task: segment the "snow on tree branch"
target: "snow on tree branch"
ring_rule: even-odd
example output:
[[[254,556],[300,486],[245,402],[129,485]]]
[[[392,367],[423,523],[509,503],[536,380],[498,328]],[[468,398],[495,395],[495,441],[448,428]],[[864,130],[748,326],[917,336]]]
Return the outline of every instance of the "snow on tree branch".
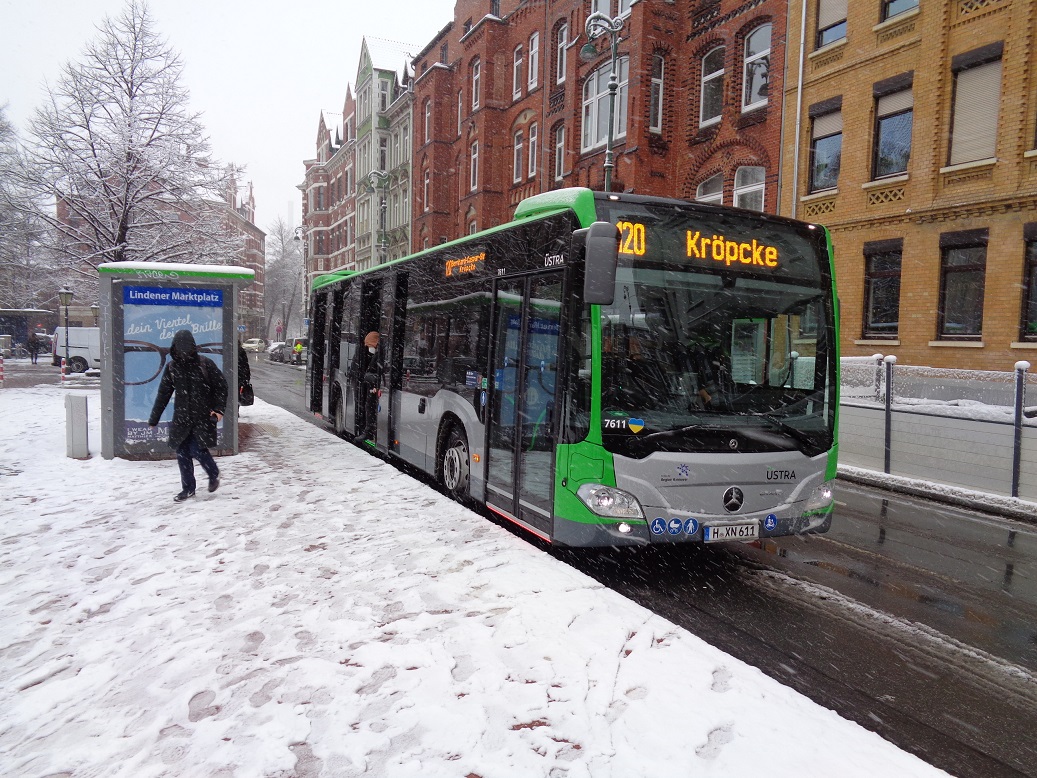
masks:
[[[39,216],[50,228],[53,250],[64,263],[79,272],[93,274],[100,263],[118,261],[153,261],[222,264],[235,262],[243,240],[228,228],[226,213],[233,207],[234,183],[242,171],[214,160],[199,114],[190,110],[188,90],[182,84],[183,65],[178,55],[155,30],[146,5],[132,0],[119,17],[106,19],[78,62],[67,63],[56,85],[48,88],[47,100],[30,122],[21,182]]]

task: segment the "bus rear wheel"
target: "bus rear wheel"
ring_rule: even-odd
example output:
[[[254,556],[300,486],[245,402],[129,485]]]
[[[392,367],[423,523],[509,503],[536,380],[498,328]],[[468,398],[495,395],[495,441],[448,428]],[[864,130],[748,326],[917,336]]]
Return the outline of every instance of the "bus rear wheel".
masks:
[[[469,495],[470,481],[470,456],[467,439],[463,430],[454,425],[449,432],[443,451],[441,462],[441,475],[443,484],[454,499],[463,500]]]

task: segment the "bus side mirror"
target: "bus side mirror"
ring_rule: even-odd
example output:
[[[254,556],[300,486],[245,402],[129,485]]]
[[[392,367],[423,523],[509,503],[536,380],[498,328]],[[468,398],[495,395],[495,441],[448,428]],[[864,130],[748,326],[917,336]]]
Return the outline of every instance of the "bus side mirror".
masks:
[[[575,231],[573,236],[578,240],[584,240],[585,249],[584,302],[588,304],[609,305],[613,303],[614,299],[620,235],[617,227],[609,222],[594,222],[587,228]]]

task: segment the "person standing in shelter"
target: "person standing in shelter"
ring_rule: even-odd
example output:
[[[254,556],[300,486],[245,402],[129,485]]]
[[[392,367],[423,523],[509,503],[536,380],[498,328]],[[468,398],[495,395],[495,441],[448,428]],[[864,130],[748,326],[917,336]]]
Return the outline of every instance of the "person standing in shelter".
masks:
[[[26,346],[29,353],[32,364],[37,364],[39,351],[41,350],[41,343],[35,332],[29,335]]]
[[[239,340],[238,345],[238,392],[239,402],[245,387],[251,383],[251,371],[248,359],[248,354],[245,350],[242,343]]]
[[[173,499],[178,503],[195,496],[196,482],[194,472],[194,460],[198,461],[208,477],[208,492],[215,492],[220,484],[219,469],[208,449],[217,443],[217,425],[225,413],[228,390],[227,382],[222,372],[212,360],[199,354],[193,335],[188,329],[175,332],[170,350],[171,357],[164,370],[149,421],[151,428],[157,425],[171,397],[175,394],[173,418],[169,428],[169,445],[176,450],[182,489]]]
[[[364,347],[356,351],[348,374],[352,380],[359,382],[358,397],[356,405],[358,413],[358,425],[361,430],[361,439],[374,441],[376,437],[378,397],[384,366],[379,333],[371,330],[364,338]]]

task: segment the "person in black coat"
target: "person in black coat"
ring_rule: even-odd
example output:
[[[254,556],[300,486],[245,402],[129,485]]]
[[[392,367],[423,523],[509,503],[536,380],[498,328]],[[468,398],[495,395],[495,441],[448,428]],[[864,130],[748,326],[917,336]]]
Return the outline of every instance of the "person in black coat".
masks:
[[[208,491],[213,492],[220,486],[219,469],[208,449],[217,443],[217,424],[225,413],[228,391],[227,383],[223,374],[212,360],[199,354],[193,335],[188,329],[175,332],[170,352],[171,358],[164,370],[149,421],[151,427],[156,426],[170,399],[175,393],[173,418],[169,428],[169,445],[176,450],[181,477],[182,490],[173,498],[178,503],[194,496],[196,485],[193,460],[197,460],[209,478]]]
[[[239,340],[238,347],[238,390],[239,404],[241,401],[241,396],[246,386],[251,383],[251,371],[247,353]]]
[[[375,441],[377,425],[377,410],[379,389],[384,369],[384,361],[380,343],[380,334],[376,331],[371,331],[365,336],[363,348],[357,349],[350,367],[349,376],[352,380],[359,383],[357,399],[358,425],[361,430],[360,437],[365,440]]]

